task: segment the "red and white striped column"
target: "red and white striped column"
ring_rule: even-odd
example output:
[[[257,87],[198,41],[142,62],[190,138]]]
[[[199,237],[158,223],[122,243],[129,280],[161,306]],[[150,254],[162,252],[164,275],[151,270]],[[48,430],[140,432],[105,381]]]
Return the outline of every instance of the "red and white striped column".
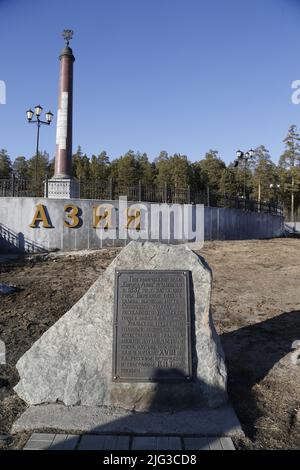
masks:
[[[67,42],[60,56],[60,66],[59,89],[57,121],[56,144],[55,169],[54,178],[49,181],[48,190],[48,197],[53,198],[67,198],[78,197],[77,192],[77,182],[72,179],[72,137],[73,115],[73,66],[75,59],[72,49],[69,46],[69,42],[73,35],[72,30],[64,30],[64,36]]]

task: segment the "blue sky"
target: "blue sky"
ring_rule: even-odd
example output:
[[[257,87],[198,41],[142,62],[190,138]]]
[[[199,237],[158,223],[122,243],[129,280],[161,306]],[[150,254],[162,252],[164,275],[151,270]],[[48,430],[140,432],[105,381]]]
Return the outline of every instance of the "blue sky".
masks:
[[[25,110],[39,103],[56,113],[58,84],[59,54],[63,46],[61,34],[64,27],[76,30],[72,44],[75,60],[73,150],[80,144],[88,155],[106,150],[112,159],[131,149],[148,153],[151,160],[163,150],[185,154],[193,161],[200,159],[209,148],[217,149],[224,160],[230,163],[239,147],[244,150],[263,144],[269,149],[275,162],[283,149],[283,141],[290,123],[300,126],[300,105],[293,105],[291,83],[300,78],[299,40],[300,0],[87,0],[83,1],[59,0],[0,0],[0,79],[7,83],[7,104],[0,106],[0,148],[6,148],[13,159],[19,155],[31,156],[35,150],[35,128],[26,123]],[[41,135],[41,149],[47,150],[53,157],[55,149],[55,123],[49,128],[43,127]]]

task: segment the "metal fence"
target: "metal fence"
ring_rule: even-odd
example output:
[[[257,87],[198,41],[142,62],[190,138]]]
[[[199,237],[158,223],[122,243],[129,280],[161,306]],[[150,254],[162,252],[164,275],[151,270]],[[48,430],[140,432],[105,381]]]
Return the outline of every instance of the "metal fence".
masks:
[[[43,197],[45,189],[45,184],[42,180],[36,183],[34,181],[25,179],[20,179],[13,176],[8,179],[0,179],[0,197]]]
[[[284,211],[285,220],[289,222],[300,222],[300,207],[297,207],[294,212],[294,214],[293,215],[290,209],[291,208],[285,208]]]
[[[265,212],[279,215],[283,214],[282,206],[276,201],[257,201],[251,198],[233,197],[213,191],[208,187],[204,189],[195,188],[190,186],[183,188],[171,186],[167,184],[163,186],[145,185],[140,181],[137,185],[131,186],[118,185],[112,179],[107,182],[96,180],[79,180],[79,198],[84,199],[116,200],[121,196],[127,196],[128,201],[138,201],[162,203],[201,204],[212,207],[243,209],[244,210],[256,212]],[[40,181],[36,186],[34,181],[30,180],[20,179],[14,176],[8,179],[0,179],[0,197],[45,197],[48,193],[48,180]]]

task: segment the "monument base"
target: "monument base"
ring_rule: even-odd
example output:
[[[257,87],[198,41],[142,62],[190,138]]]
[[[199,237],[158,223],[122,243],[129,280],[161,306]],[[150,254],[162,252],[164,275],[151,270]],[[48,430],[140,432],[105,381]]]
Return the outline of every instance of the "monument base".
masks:
[[[244,436],[240,423],[232,407],[228,404],[215,409],[203,408],[185,410],[174,413],[162,412],[135,413],[112,407],[67,406],[56,404],[51,405],[31,406],[24,413],[14,424],[12,429],[12,433],[25,432],[35,432],[43,430],[61,432],[76,433],[81,432],[97,434],[114,433],[121,434],[152,435],[177,435],[181,436],[192,435],[197,436],[240,437]]]
[[[71,199],[80,197],[80,192],[79,181],[72,179],[63,179],[65,178],[57,179],[54,178],[45,183],[45,197],[56,199]]]

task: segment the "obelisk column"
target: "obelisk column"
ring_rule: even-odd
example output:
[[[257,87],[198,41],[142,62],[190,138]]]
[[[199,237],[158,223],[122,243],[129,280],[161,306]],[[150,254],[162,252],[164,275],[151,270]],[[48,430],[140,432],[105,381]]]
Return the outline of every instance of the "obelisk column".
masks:
[[[60,58],[60,68],[59,89],[58,106],[57,121],[56,144],[55,170],[54,177],[49,182],[48,197],[55,198],[67,198],[78,197],[77,190],[77,185],[76,181],[72,179],[72,132],[73,110],[73,66],[75,59],[72,49],[68,45],[73,36],[73,30],[65,30],[63,34],[66,41],[66,45],[62,51]]]

